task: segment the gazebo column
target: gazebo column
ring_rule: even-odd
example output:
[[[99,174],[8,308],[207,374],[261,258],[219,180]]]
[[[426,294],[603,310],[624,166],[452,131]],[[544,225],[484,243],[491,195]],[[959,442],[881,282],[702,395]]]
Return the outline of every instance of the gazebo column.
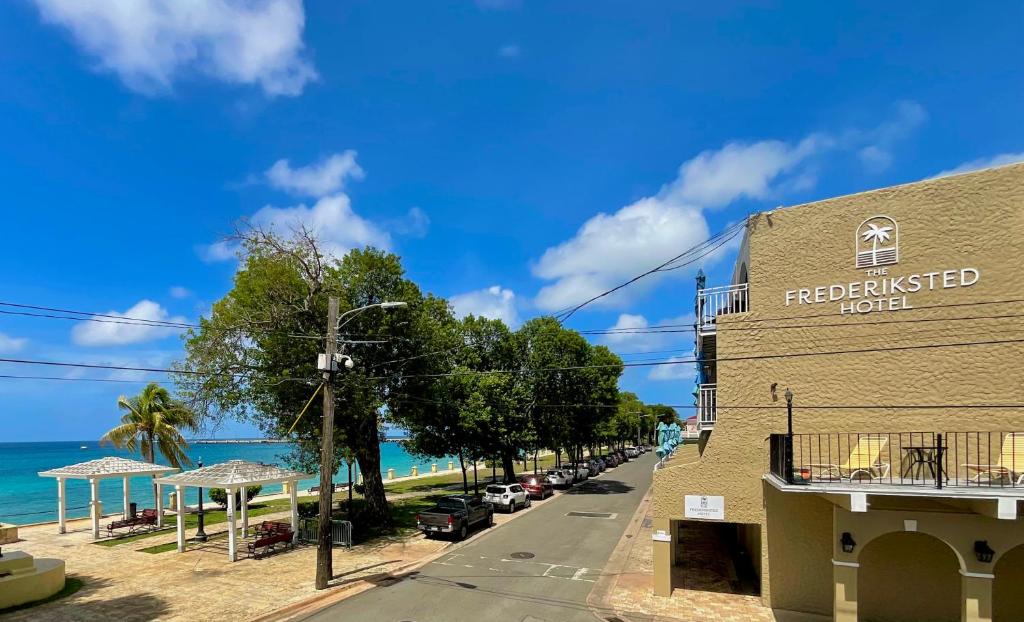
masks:
[[[129,476],[123,476],[123,516],[126,520],[130,518],[130,480]]]
[[[102,510],[102,504],[99,499],[99,481],[95,478],[89,478],[91,503],[90,504],[91,510],[92,534],[94,539],[99,539],[99,534],[100,521]]]
[[[289,484],[289,497],[291,516],[291,526],[293,534],[293,543],[298,539],[298,520],[297,497],[297,491],[298,481],[291,481]]]
[[[163,502],[163,495],[162,484],[155,483],[156,498],[155,499],[155,506],[157,514],[157,529],[164,527]]]
[[[228,502],[227,509],[227,516],[229,525],[228,540],[228,553],[230,562],[236,561],[237,551],[237,529],[235,511],[235,489],[230,487],[227,491],[227,498]]]
[[[58,493],[58,531],[60,535],[66,533],[66,480],[63,478],[57,477]]]
[[[177,521],[177,549],[179,553],[185,552],[185,516],[184,491],[181,485],[175,485],[176,499]]]
[[[241,517],[241,521],[242,525],[241,532],[243,539],[247,533],[248,527],[248,510],[247,489],[244,485],[240,487]]]

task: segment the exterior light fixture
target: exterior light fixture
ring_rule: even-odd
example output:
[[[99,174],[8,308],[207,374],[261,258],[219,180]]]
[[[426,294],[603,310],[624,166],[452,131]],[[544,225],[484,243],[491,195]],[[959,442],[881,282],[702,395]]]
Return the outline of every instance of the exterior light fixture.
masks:
[[[394,302],[384,302],[380,304],[381,308],[386,309],[398,308],[407,306],[407,303],[402,301],[396,301]]]
[[[786,483],[791,485],[795,483],[795,478],[793,472],[794,467],[793,460],[793,414],[792,410],[793,394],[791,390],[787,387],[784,394],[787,402],[787,431],[785,451],[785,477]]]
[[[840,541],[841,547],[844,553],[853,553],[856,543],[853,538],[850,532],[843,532],[841,536]]]
[[[995,551],[989,547],[986,540],[977,540],[974,544],[974,552],[979,562],[986,563],[991,563],[993,559]]]

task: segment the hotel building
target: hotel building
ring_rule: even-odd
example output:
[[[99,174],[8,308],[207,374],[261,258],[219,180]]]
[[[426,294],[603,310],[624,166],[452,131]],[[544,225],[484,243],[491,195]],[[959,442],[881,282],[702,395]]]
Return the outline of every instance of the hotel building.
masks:
[[[696,393],[700,432],[699,453],[679,451],[659,464],[654,476],[654,591],[662,597],[684,587],[680,565],[687,561],[686,534],[696,524],[727,540],[767,606],[797,619],[876,620],[1024,620],[1024,241],[1024,165],[1012,165],[764,212],[749,217],[730,285],[706,287],[698,277],[696,340],[700,381]]]

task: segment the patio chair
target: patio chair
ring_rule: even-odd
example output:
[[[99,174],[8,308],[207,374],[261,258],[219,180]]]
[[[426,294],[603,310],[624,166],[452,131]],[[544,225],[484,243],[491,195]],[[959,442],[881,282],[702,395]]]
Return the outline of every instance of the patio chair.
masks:
[[[1016,486],[1024,485],[1024,433],[1020,432],[1007,433],[1003,440],[999,458],[996,464],[964,464],[960,466],[967,470],[970,480],[980,484],[984,477],[989,483],[996,481],[1010,481]],[[973,472],[973,476],[969,475]]]
[[[871,479],[884,478],[889,475],[890,464],[882,460],[881,455],[888,442],[888,437],[880,435],[861,435],[844,464],[827,464],[823,463],[807,465],[819,470],[818,477],[827,477],[831,479],[853,479],[857,476],[866,475]]]

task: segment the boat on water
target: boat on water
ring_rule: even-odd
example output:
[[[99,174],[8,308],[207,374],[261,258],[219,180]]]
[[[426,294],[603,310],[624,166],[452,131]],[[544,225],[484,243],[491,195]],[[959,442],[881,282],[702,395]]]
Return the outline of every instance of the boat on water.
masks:
[[[88,449],[88,446],[84,445],[82,445],[81,444],[80,449]]]

